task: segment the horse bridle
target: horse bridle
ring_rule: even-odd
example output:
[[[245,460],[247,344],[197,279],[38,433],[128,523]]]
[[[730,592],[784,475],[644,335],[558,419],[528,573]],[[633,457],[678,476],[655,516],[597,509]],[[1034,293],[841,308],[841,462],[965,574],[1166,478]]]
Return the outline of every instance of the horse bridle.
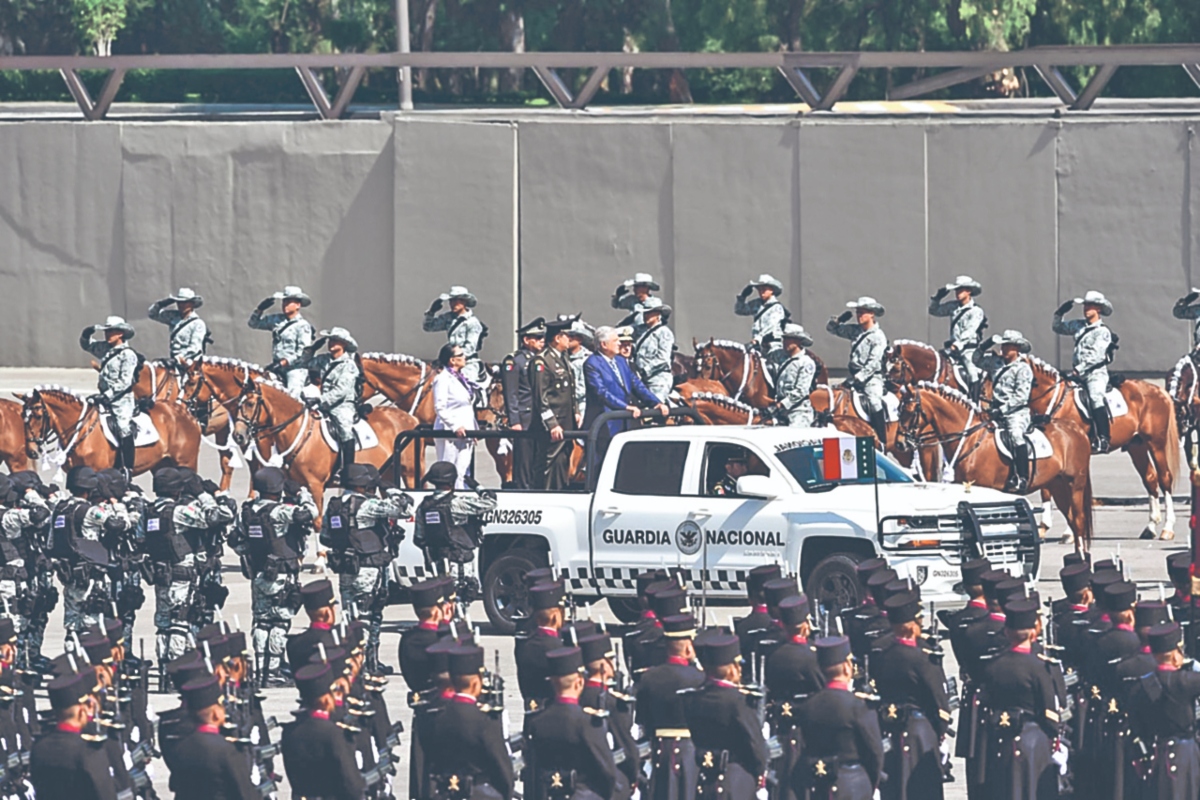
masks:
[[[37,446],[40,452],[51,439],[57,440],[65,449],[71,446],[82,437],[89,435],[99,422],[99,410],[88,428],[80,435],[80,430],[88,413],[89,404],[85,403],[80,413],[79,417],[69,430],[61,437],[50,422],[50,415],[43,399],[39,395],[34,406],[38,409],[37,416],[42,421],[42,435],[35,437],[30,435],[30,424],[34,418],[34,409],[28,405],[22,409],[22,415],[26,440]],[[72,445],[64,444],[66,441]]]
[[[905,424],[903,409],[900,415],[899,428],[912,451],[919,456],[919,450],[933,446],[941,446],[951,442],[965,440],[976,432],[986,428],[991,422],[981,411],[979,422],[955,433],[945,434],[938,434],[931,418],[924,410],[919,390],[910,384],[906,384],[901,387],[904,397],[911,397],[915,408],[912,416],[916,416],[916,425]],[[964,453],[958,453],[955,460],[959,461],[982,445],[982,439],[973,445]],[[930,435],[921,434],[921,430],[927,426],[933,431]]]

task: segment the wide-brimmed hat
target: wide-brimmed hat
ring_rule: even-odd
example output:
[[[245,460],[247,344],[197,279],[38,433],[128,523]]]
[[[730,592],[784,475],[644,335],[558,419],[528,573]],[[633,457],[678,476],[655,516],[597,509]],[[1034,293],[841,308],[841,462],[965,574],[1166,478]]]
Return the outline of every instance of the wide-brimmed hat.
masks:
[[[846,307],[850,309],[855,309],[864,308],[873,312],[877,318],[885,315],[885,307],[874,298],[869,296],[862,296],[854,300],[846,303]]]
[[[758,278],[751,280],[749,285],[756,288],[766,286],[774,289],[776,295],[782,294],[784,290],[783,284],[780,281],[769,274],[761,274]]]
[[[336,326],[328,330],[320,331],[319,336],[328,339],[342,342],[349,352],[357,352],[358,348],[358,344],[352,335],[344,327]]]
[[[126,340],[132,339],[137,334],[133,328],[123,317],[117,316],[108,316],[103,324],[99,324],[94,327],[97,332],[106,332],[112,330],[118,330],[122,332]]]
[[[306,307],[310,306],[312,302],[310,297],[298,286],[292,285],[287,285],[281,290],[273,294],[274,299],[282,301],[289,299],[295,299],[299,301],[302,307]]]
[[[653,291],[659,291],[661,287],[653,278],[649,273],[637,272],[629,282],[633,286],[642,285],[646,285]]]
[[[177,304],[183,302],[192,303],[197,309],[204,304],[204,298],[196,293],[193,289],[186,287],[181,287],[175,294],[169,295],[166,299],[173,301]]]
[[[595,333],[595,328],[581,319],[577,316],[573,321],[567,331],[568,335],[580,337],[586,344],[594,341]]]
[[[794,339],[800,341],[803,346],[807,347],[813,345],[813,340],[801,325],[789,322],[783,327],[782,334],[782,339]]]
[[[1030,342],[1018,330],[1010,329],[1000,334],[995,336],[994,340],[997,345],[1016,345],[1018,349],[1021,353],[1030,353],[1032,349]]]
[[[457,299],[462,299],[468,308],[474,308],[477,304],[477,299],[465,286],[457,285],[452,285],[448,292],[439,296],[441,300],[446,301]]]
[[[634,311],[645,315],[646,313],[657,312],[661,314],[664,320],[669,317],[673,310],[671,306],[665,303],[659,297],[649,297],[645,300],[634,307]]]
[[[959,275],[951,282],[947,284],[945,288],[949,291],[953,292],[961,288],[969,290],[973,297],[981,293],[982,287],[979,282],[966,275]]]
[[[1090,304],[1099,306],[1101,315],[1108,316],[1112,314],[1113,310],[1113,306],[1101,292],[1094,290],[1088,290],[1082,298],[1074,298],[1075,304],[1082,304],[1086,305]]]

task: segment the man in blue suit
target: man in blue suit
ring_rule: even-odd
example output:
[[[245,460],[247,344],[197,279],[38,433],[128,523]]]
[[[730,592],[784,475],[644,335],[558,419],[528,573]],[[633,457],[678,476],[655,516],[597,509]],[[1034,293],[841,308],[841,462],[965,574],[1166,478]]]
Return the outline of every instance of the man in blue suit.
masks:
[[[664,415],[669,413],[668,407],[649,391],[624,357],[620,356],[618,334],[615,328],[604,326],[597,329],[595,337],[597,351],[584,362],[584,372],[586,387],[586,414],[583,424],[583,430],[590,430],[593,422],[599,415],[607,411],[630,410],[636,419],[642,412],[642,406],[657,408]],[[606,424],[607,430],[601,432],[598,444],[602,458],[612,436],[627,429],[628,422],[624,420],[612,420]]]

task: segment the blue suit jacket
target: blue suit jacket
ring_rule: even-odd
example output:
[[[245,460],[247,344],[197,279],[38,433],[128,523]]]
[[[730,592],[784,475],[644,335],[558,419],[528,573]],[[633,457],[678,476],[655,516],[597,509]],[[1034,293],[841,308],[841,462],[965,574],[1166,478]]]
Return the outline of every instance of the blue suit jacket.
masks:
[[[657,406],[660,402],[645,386],[624,357],[617,355],[614,359],[620,379],[603,356],[596,352],[583,363],[586,387],[586,415],[583,425],[584,430],[590,430],[592,422],[602,413],[607,411],[622,410],[631,405]],[[609,434],[613,435],[626,429],[627,421],[614,420],[607,423]]]

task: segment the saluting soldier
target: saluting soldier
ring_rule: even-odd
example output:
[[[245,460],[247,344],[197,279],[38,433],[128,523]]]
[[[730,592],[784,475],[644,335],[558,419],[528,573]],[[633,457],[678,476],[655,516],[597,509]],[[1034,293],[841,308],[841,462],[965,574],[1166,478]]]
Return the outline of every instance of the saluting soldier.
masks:
[[[1200,305],[1195,304],[1200,298],[1200,290],[1193,287],[1187,295],[1177,300],[1173,308],[1173,316],[1177,319],[1194,321],[1195,325],[1192,332],[1192,347],[1193,351],[1200,349]]]
[[[1100,291],[1090,290],[1082,297],[1066,301],[1055,311],[1052,329],[1056,334],[1073,337],[1074,343],[1072,376],[1078,380],[1083,391],[1093,426],[1093,453],[1105,453],[1109,450],[1111,417],[1105,399],[1109,386],[1108,365],[1116,348],[1118,339],[1101,319],[1113,313],[1113,306]],[[1084,319],[1065,321],[1061,318],[1077,304],[1084,304]]]
[[[660,287],[649,273],[636,273],[634,277],[625,281],[617,287],[611,299],[611,304],[614,309],[621,309],[632,312],[625,317],[619,322],[617,326],[632,326],[638,333],[645,328],[645,324],[642,314],[636,307],[651,298],[652,292],[659,291]]]
[[[694,666],[696,622],[690,612],[661,618],[663,634],[666,638],[666,662],[647,670],[638,683],[636,718],[652,745],[651,760],[653,768],[650,789],[651,800],[686,800],[695,797],[698,771],[691,731],[688,724],[681,690],[695,689],[704,684],[704,674]]]
[[[885,313],[885,307],[872,297],[864,296],[845,304],[847,308],[839,317],[829,319],[826,328],[828,333],[852,341],[848,366],[849,375],[845,382],[848,386],[862,392],[873,427],[880,442],[887,442],[887,434],[884,401],[885,362],[888,345],[887,337],[877,322]],[[849,321],[856,316],[856,322]]]
[[[517,431],[537,430],[540,422],[533,413],[535,401],[531,377],[531,364],[535,356],[544,349],[547,335],[545,318],[538,317],[516,330],[522,342],[517,352],[504,359],[501,376],[505,397],[506,413],[510,429]],[[513,442],[513,488],[525,490],[534,489],[542,485],[541,465],[537,463],[537,447],[534,441],[527,437],[516,437]]]
[[[308,376],[305,352],[316,336],[315,328],[301,315],[300,310],[311,305],[311,298],[297,286],[285,286],[283,290],[263,300],[252,313],[248,323],[251,329],[272,331],[272,361],[268,368],[280,375],[289,393],[298,398],[306,383]],[[263,316],[264,312],[279,300],[282,304],[282,313]]]
[[[209,800],[213,798],[255,800],[262,796],[251,780],[247,760],[221,733],[226,721],[226,711],[224,703],[224,689],[216,675],[208,675],[185,684],[181,691],[184,703],[196,724],[196,730],[177,744],[170,779],[170,787],[178,800]]]
[[[334,693],[340,675],[335,674],[329,663],[303,665],[294,673],[302,707],[295,722],[285,726],[281,746],[286,775],[295,796],[347,800],[361,800],[366,783],[356,765],[353,748],[339,725],[331,719],[337,708]]]
[[[584,365],[586,361],[593,353],[595,330],[592,326],[576,317],[567,331],[570,343],[568,349],[568,357],[574,376],[575,383],[576,413],[575,427],[580,428],[585,414],[587,389],[584,372]]]
[[[482,385],[485,381],[484,366],[480,356],[484,340],[487,335],[487,328],[472,310],[477,304],[477,298],[464,286],[456,285],[450,287],[449,291],[438,296],[424,315],[423,328],[425,332],[447,331],[447,344],[460,347],[466,359],[463,374],[476,385]],[[445,303],[449,304],[448,311],[441,311]]]
[[[811,427],[814,423],[814,412],[809,398],[816,379],[816,363],[806,350],[814,342],[801,325],[789,322],[782,329],[782,338],[786,359],[780,368],[776,386],[776,409],[779,420],[793,427]]]
[[[659,298],[652,297],[635,307],[645,322],[640,331],[635,328],[634,365],[647,388],[661,402],[665,402],[673,386],[673,376],[672,365],[675,347],[675,336],[667,325],[672,309]]]
[[[340,481],[345,482],[348,468],[354,463],[357,447],[354,425],[357,419],[358,383],[360,372],[354,355],[358,350],[357,342],[346,328],[336,327],[321,331],[318,338],[305,349],[304,359],[306,363],[316,363],[320,369],[320,399],[308,400],[309,404],[318,408],[328,421],[330,431],[339,443],[338,472]],[[314,359],[312,353],[328,342],[328,357]]]
[[[135,331],[121,316],[109,316],[103,324],[87,326],[82,332],[79,341],[81,348],[99,360],[98,391],[89,401],[102,405],[112,417],[118,442],[115,466],[134,472],[136,455],[134,421],[136,406],[133,390],[141,357],[127,344],[135,335]],[[102,333],[103,341],[91,341],[96,332]]]
[[[826,800],[832,796],[842,800],[871,800],[880,781],[883,761],[882,739],[877,715],[853,693],[852,682],[855,670],[849,639],[843,635],[818,639],[815,643],[818,663],[826,680],[825,688],[797,708],[797,723],[805,744],[803,755],[790,776],[794,794],[803,800]]]
[[[536,416],[540,423],[539,435],[541,463],[540,470],[544,475],[543,489],[553,491],[565,489],[570,481],[570,462],[575,442],[564,438],[565,431],[574,429],[577,412],[575,378],[566,352],[570,344],[567,330],[579,317],[561,317],[546,324],[547,347],[533,358],[530,374],[536,408]]]
[[[150,306],[147,314],[151,320],[169,326],[169,355],[172,361],[179,363],[194,361],[204,356],[207,346],[212,341],[206,324],[196,312],[203,304],[205,299],[190,288],[185,287],[179,289],[177,293],[157,301]],[[170,305],[175,305],[176,309],[171,309]]]
[[[973,354],[979,345],[987,325],[987,318],[982,308],[977,305],[974,298],[982,292],[981,284],[969,276],[959,275],[952,282],[939,289],[929,302],[929,313],[934,317],[950,317],[950,329],[949,338],[944,344],[946,352],[961,367],[963,377],[968,381],[968,394],[977,399],[979,395],[981,372]],[[953,299],[946,299],[953,292]]]
[[[753,317],[750,344],[759,346],[769,369],[776,374],[784,358],[782,335],[783,327],[790,315],[779,299],[784,290],[783,283],[769,274],[762,274],[744,287],[735,300],[734,314]],[[751,297],[756,291],[758,296]]]
[[[1033,373],[1028,361],[1021,357],[1031,351],[1031,345],[1020,331],[1010,329],[989,338],[973,351],[973,363],[987,372],[992,378],[993,393],[989,408],[992,418],[1003,427],[1012,454],[1010,476],[1004,491],[1023,494],[1028,490],[1029,466],[1029,454],[1027,436],[1032,424],[1029,402],[1033,384]],[[1001,349],[1000,356],[989,351],[998,344]]]

